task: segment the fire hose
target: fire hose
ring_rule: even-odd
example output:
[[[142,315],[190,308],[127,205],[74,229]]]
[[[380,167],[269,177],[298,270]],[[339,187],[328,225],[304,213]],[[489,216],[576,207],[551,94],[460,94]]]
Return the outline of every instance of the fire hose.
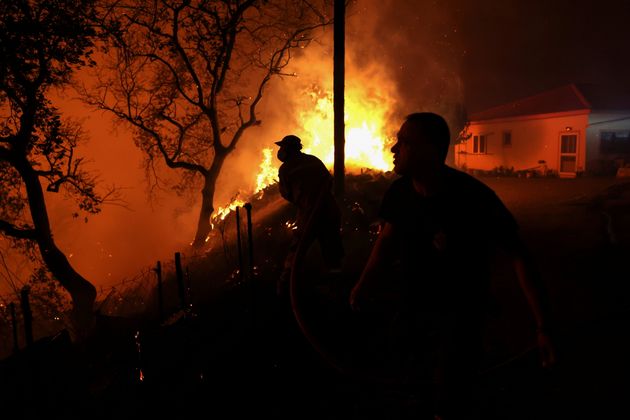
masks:
[[[300,330],[309,343],[326,363],[338,372],[344,375],[353,376],[357,376],[357,372],[344,365],[329,351],[325,348],[317,337],[311,330],[306,322],[300,306],[298,290],[298,275],[302,270],[306,253],[311,242],[308,238],[312,235],[318,215],[323,209],[324,198],[330,193],[330,183],[325,183],[320,190],[316,203],[313,208],[302,231],[297,247],[291,269],[289,284],[289,294],[292,312]]]
[[[302,269],[307,251],[311,241],[308,239],[312,234],[316,226],[316,222],[319,212],[323,210],[324,199],[330,191],[330,186],[327,182],[321,189],[315,205],[313,207],[298,243],[293,263],[291,269],[289,284],[289,293],[291,309],[295,319],[302,334],[313,348],[326,363],[336,371],[344,376],[372,383],[391,383],[395,381],[391,378],[378,377],[363,370],[345,365],[330,351],[323,345],[316,335],[311,329],[306,321],[299,302],[298,283],[298,276]]]
[[[306,254],[311,241],[307,239],[312,236],[318,214],[323,208],[324,199],[330,191],[330,186],[327,182],[322,188],[305,225],[299,240],[291,270],[289,285],[289,293],[292,312],[302,334],[325,362],[340,374],[370,382],[389,383],[396,382],[395,378],[378,377],[358,369],[347,366],[340,362],[330,351],[325,348],[306,322],[300,306],[298,290],[298,275],[302,270]],[[484,376],[525,357],[538,347],[534,345],[528,347],[521,352],[479,372],[480,376]]]

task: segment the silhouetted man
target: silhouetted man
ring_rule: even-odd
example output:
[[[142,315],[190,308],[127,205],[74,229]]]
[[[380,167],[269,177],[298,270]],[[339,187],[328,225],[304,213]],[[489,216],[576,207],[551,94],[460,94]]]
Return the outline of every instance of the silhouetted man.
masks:
[[[481,331],[489,287],[491,249],[502,247],[511,259],[521,287],[525,294],[534,316],[543,366],[554,364],[554,352],[547,335],[546,308],[542,296],[539,277],[519,236],[514,218],[493,191],[475,178],[444,165],[450,139],[449,127],[443,118],[433,113],[416,113],[408,116],[397,134],[397,142],[391,149],[394,155],[394,171],[402,177],[393,182],[383,198],[380,214],[384,224],[360,279],[351,292],[350,303],[355,310],[380,277],[386,279],[385,271],[396,259],[400,260],[404,283],[402,315],[411,332],[410,343],[419,360],[428,360],[429,382],[433,381],[437,414],[443,419],[466,418],[466,402],[482,350]]]
[[[318,240],[328,270],[340,269],[344,253],[340,233],[340,212],[331,190],[332,184],[332,176],[321,160],[314,156],[301,152],[302,146],[300,138],[292,134],[275,143],[280,146],[277,155],[278,159],[283,162],[279,169],[279,186],[282,197],[297,206],[296,230],[285,262],[279,286],[287,280],[293,266],[298,243],[305,234],[309,235],[304,238],[309,246],[314,239]],[[309,220],[312,228],[306,232]]]

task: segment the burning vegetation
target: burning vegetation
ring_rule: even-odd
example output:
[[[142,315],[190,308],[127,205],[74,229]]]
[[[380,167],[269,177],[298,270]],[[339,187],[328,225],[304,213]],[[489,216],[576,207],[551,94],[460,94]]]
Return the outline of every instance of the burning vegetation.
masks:
[[[394,131],[388,124],[388,109],[382,103],[393,103],[392,99],[382,93],[378,95],[372,94],[366,90],[355,88],[346,93],[345,130],[345,163],[347,174],[359,174],[365,171],[377,171],[386,172],[393,168],[393,156],[390,150],[393,140]],[[332,170],[334,159],[333,119],[334,114],[332,93],[314,87],[306,94],[312,106],[298,112],[300,130],[296,133],[301,137],[304,145],[303,152],[317,156]],[[254,196],[264,192],[265,188],[277,182],[279,163],[273,156],[276,152],[270,148],[264,148],[255,178]],[[225,219],[228,213],[245,203],[240,195],[229,204],[218,208],[213,214],[212,219],[216,221]]]

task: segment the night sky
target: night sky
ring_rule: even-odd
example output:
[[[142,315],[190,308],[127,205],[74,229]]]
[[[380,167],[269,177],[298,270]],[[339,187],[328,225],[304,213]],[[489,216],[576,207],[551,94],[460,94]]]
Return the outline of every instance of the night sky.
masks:
[[[630,61],[628,25],[630,21],[630,3],[621,0],[589,1],[546,1],[542,0],[502,2],[484,0],[470,3],[459,17],[467,53],[462,61],[462,76],[465,81],[466,100],[471,110],[488,106],[572,82],[581,83],[615,84],[624,89],[630,87],[628,72]],[[479,7],[478,12],[474,11],[473,4]]]
[[[624,89],[630,89],[628,70],[630,63],[630,51],[628,47],[630,20],[630,3],[622,0],[584,1],[556,0],[508,0],[504,1],[488,0],[467,1],[463,0],[435,0],[431,1],[385,1],[373,2],[378,11],[378,17],[372,28],[377,42],[364,43],[374,56],[388,57],[390,67],[398,69],[396,77],[401,85],[414,90],[420,85],[433,92],[432,85],[439,91],[451,89],[457,78],[462,87],[463,102],[468,112],[473,112],[569,83],[611,84]],[[364,1],[358,1],[355,6],[366,12],[368,7]],[[428,70],[437,68],[439,72],[431,74]],[[384,44],[378,45],[378,40],[385,40]]]

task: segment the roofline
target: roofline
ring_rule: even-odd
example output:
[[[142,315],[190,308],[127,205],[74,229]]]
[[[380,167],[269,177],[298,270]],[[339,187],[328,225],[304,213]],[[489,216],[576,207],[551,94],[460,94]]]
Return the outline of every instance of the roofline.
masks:
[[[626,116],[619,118],[612,119],[603,121],[600,121],[592,123],[589,124],[589,128],[591,126],[602,124],[617,122],[626,120],[630,119],[630,115],[626,115]],[[630,110],[628,111],[629,113],[630,111]]]
[[[477,120],[471,120],[469,121],[471,125],[475,125],[483,123],[490,123],[507,122],[514,121],[531,120],[551,118],[556,118],[577,115],[588,115],[593,111],[590,109],[577,109],[579,110],[564,111],[560,112],[537,114],[531,114],[507,117],[489,119]]]
[[[592,105],[590,103],[585,97],[579,88],[573,83],[569,85],[575,94],[585,107],[586,108],[592,109]]]
[[[524,101],[539,97],[548,95],[551,91],[559,90],[566,87],[570,87],[577,96],[580,101],[587,109],[591,109],[591,106],[579,89],[574,83],[570,83],[570,84],[557,87],[557,88],[540,92],[536,94],[525,97],[490,108],[475,113],[471,113],[471,115],[482,113],[486,113],[500,109],[504,109],[506,107],[524,102]]]

